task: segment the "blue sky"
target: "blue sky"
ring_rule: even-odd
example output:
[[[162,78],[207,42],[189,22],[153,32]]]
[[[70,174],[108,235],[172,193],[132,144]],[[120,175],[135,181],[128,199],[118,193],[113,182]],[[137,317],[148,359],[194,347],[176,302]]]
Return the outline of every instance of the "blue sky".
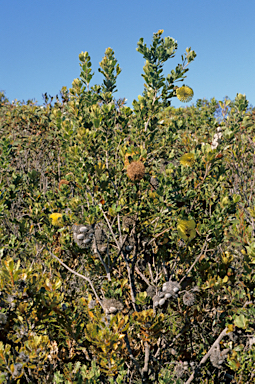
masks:
[[[176,98],[172,98],[172,106],[177,107],[195,104],[197,99],[205,98],[209,100],[213,97],[223,101],[227,95],[233,101],[237,93],[245,94],[251,106],[255,106],[255,51],[254,47],[255,35],[254,21],[255,13],[255,2],[246,0],[184,0],[180,1],[172,0],[153,1],[149,0],[124,1],[110,0],[95,0],[91,1],[81,0],[0,0],[0,22],[1,28],[0,49],[1,53],[0,70],[0,89],[10,101],[33,99],[39,105],[43,104],[42,94],[46,92],[54,97],[63,86],[71,87],[73,79],[79,77],[80,71],[78,54],[83,51],[88,51],[92,62],[92,70],[95,74],[90,85],[101,84],[104,76],[98,72],[99,64],[103,57],[106,48],[111,47],[122,70],[117,80],[118,92],[113,95],[116,99],[125,97],[127,101],[126,105],[132,108],[132,101],[142,94],[144,81],[142,77],[144,61],[143,56],[136,51],[137,43],[142,36],[149,47],[153,36],[160,28],[164,30],[163,37],[169,36],[177,40],[178,46],[175,57],[164,64],[165,76],[180,63],[187,47],[191,47],[198,55],[189,66],[190,70],[186,73],[187,77],[183,83],[193,89],[195,97],[188,103],[182,103]]]

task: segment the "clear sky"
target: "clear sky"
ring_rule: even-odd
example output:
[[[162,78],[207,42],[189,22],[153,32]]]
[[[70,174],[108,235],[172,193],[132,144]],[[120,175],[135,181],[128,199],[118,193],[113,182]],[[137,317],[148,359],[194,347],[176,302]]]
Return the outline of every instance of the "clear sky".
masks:
[[[183,83],[176,83],[179,87],[184,83],[193,89],[195,97],[188,103],[182,103],[176,98],[172,98],[172,106],[177,107],[195,104],[197,99],[210,99],[214,96],[217,101],[224,100],[226,95],[233,101],[237,93],[245,94],[251,106],[255,106],[255,0],[160,0],[131,0],[127,1],[107,0],[0,0],[0,50],[1,54],[0,67],[0,91],[4,91],[10,102],[16,99],[22,101],[32,99],[40,105],[44,104],[42,94],[46,92],[52,96],[58,95],[62,86],[71,87],[73,79],[79,77],[80,71],[78,54],[83,51],[88,51],[92,62],[92,70],[95,74],[90,85],[102,84],[103,76],[98,69],[106,48],[111,47],[122,70],[117,80],[118,91],[113,95],[116,99],[125,97],[127,101],[126,105],[132,108],[132,101],[142,94],[144,81],[142,77],[144,61],[143,56],[136,51],[138,41],[142,36],[149,47],[153,36],[160,28],[164,30],[162,37],[170,36],[177,40],[178,47],[175,57],[166,62],[164,68],[165,76],[179,64],[188,46],[198,55],[188,67],[187,77]]]

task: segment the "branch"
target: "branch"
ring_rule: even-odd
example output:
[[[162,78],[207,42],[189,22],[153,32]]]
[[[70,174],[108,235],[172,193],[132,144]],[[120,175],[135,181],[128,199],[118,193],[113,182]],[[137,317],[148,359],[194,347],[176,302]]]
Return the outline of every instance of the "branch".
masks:
[[[206,362],[208,358],[209,358],[211,353],[214,348],[219,346],[219,344],[223,337],[227,335],[228,328],[226,327],[220,334],[207,353],[200,362],[198,366],[199,367]],[[187,380],[185,384],[190,384],[194,378],[195,377],[195,373],[194,371],[188,380]]]
[[[151,117],[150,115],[146,123],[145,124],[144,132],[147,132],[148,125],[151,119]],[[152,106],[153,106],[157,98],[157,89],[155,92],[154,98],[153,96]]]
[[[121,229],[120,220],[120,216],[118,212],[117,219],[118,223],[118,227],[120,239],[121,246],[123,242]]]
[[[169,230],[173,229],[173,227],[170,227],[166,229],[161,232],[155,236],[149,241],[147,245],[149,245],[160,236],[166,232],[171,231]]]
[[[137,306],[135,302],[135,287],[133,285],[133,274],[131,272],[130,265],[129,267],[128,261],[124,253],[123,252],[123,257],[126,264],[128,275],[128,277],[130,285],[130,290],[132,303],[135,311],[138,311]]]
[[[112,229],[112,227],[104,211],[100,205],[99,206],[99,207],[102,212],[107,223],[112,235],[115,242],[119,251],[120,251],[121,248],[116,238]]]
[[[137,309],[135,301],[135,295],[132,280],[131,272],[130,268],[128,264],[128,261],[125,254],[122,249],[123,249],[123,245],[124,243],[121,245],[120,245],[115,236],[111,225],[102,207],[100,207],[101,210],[107,223],[119,251],[119,253],[122,253],[124,260],[126,263],[128,274],[129,281],[130,285],[131,297],[133,306],[135,311],[137,311]],[[133,226],[132,232],[133,231],[135,231],[136,222],[135,222]],[[136,216],[136,220],[137,220],[137,214]],[[125,237],[125,241],[126,239],[128,237]]]
[[[144,375],[145,371],[147,374],[148,370],[149,358],[150,347],[148,343],[149,342],[145,342],[145,357],[144,366],[142,370],[142,375]]]
[[[87,281],[90,285],[99,303],[103,309],[104,311],[104,308],[100,299],[91,281],[88,277],[85,276],[80,274],[69,267],[56,256],[52,253],[49,250],[47,246],[46,247],[47,250],[51,255],[52,256],[58,260],[61,265],[62,265],[68,270],[72,273],[79,277],[80,277]]]
[[[135,266],[135,270],[141,277],[148,285],[149,287],[151,284],[149,281],[144,275],[138,268],[139,267]]]
[[[194,267],[196,263],[197,263],[203,253],[204,252],[206,252],[204,253],[206,253],[208,244],[207,245],[209,235],[208,233],[202,249],[200,253],[195,260],[191,266],[183,277],[179,283],[181,284],[183,281],[191,271]],[[203,250],[206,246],[206,250],[205,251]]]
[[[111,277],[110,272],[108,267],[105,263],[98,249],[96,240],[94,238],[94,246],[98,256],[105,269],[108,281],[111,281]],[[107,247],[107,253],[108,251],[108,245]]]
[[[215,347],[219,347],[220,342],[224,336],[225,336],[229,333],[232,333],[228,331],[228,327],[226,327],[220,334],[216,340],[212,345],[207,353],[202,359],[199,364],[197,368],[204,364],[210,356],[212,351]],[[195,376],[196,371],[194,371],[188,380],[187,380],[185,384],[190,384],[194,378]],[[243,306],[242,308],[244,308],[248,305],[250,305],[254,303],[251,301],[247,301]]]
[[[129,356],[133,362],[134,362],[137,367],[137,368],[141,375],[142,371],[139,365],[139,364],[134,357],[132,353],[131,347],[130,346],[128,337],[127,332],[124,332],[125,336],[125,339],[124,337],[126,344],[129,354]]]

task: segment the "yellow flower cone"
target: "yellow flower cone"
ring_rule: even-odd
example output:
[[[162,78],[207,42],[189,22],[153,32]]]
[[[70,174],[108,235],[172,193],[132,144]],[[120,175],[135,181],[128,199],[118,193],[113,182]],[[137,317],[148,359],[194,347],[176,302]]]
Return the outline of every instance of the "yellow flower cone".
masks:
[[[191,241],[196,235],[196,229],[195,231],[196,224],[194,220],[178,220],[177,229],[179,236],[185,241]]]
[[[62,214],[60,213],[54,213],[49,216],[52,220],[52,225],[57,226],[62,226]]]
[[[233,261],[234,258],[232,254],[229,253],[231,252],[227,251],[223,254],[222,255],[222,260],[224,264],[232,263],[230,262]]]
[[[185,102],[189,102],[192,98],[194,94],[193,89],[189,87],[184,85],[183,86],[177,89],[176,92],[177,97],[180,101]]]

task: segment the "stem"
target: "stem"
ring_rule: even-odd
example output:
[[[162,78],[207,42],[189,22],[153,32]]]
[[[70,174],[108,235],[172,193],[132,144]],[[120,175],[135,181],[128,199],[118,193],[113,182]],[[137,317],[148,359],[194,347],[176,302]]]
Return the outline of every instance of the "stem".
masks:
[[[226,327],[220,334],[207,353],[200,362],[198,366],[199,367],[206,362],[208,358],[209,358],[211,353],[214,348],[215,347],[219,346],[219,344],[223,337],[227,335],[228,328]],[[187,380],[185,384],[190,384],[194,378],[195,377],[195,373],[194,371],[188,380]]]
[[[69,267],[56,256],[52,253],[49,250],[47,246],[46,247],[47,250],[51,255],[52,256],[58,260],[61,265],[62,265],[72,273],[79,277],[80,277],[87,281],[90,285],[99,303],[103,309],[104,311],[104,308],[100,299],[91,281],[88,277],[85,276],[80,274]]]
[[[183,280],[184,280],[194,267],[197,262],[198,262],[200,258],[203,253],[204,252],[206,253],[208,244],[207,245],[209,235],[208,233],[205,241],[203,245],[203,247],[200,253],[195,260],[191,266],[183,277],[179,283],[181,284]],[[205,246],[206,247],[205,252],[204,250]]]
[[[196,189],[198,189],[198,187],[202,184],[203,184],[204,181],[208,174],[211,167],[211,164],[208,165],[207,163],[206,167],[206,171],[202,181],[196,185]],[[196,197],[195,197],[191,206],[189,210],[189,212],[191,212],[196,200]]]
[[[145,357],[144,366],[142,370],[142,375],[144,375],[144,373],[148,373],[149,358],[150,354],[149,355],[150,350],[150,346],[149,346],[148,342],[145,342]]]
[[[108,267],[105,263],[97,247],[96,241],[94,241],[94,245],[98,256],[105,269],[108,281],[111,281],[111,277],[110,272]],[[108,252],[108,249],[107,250]]]

